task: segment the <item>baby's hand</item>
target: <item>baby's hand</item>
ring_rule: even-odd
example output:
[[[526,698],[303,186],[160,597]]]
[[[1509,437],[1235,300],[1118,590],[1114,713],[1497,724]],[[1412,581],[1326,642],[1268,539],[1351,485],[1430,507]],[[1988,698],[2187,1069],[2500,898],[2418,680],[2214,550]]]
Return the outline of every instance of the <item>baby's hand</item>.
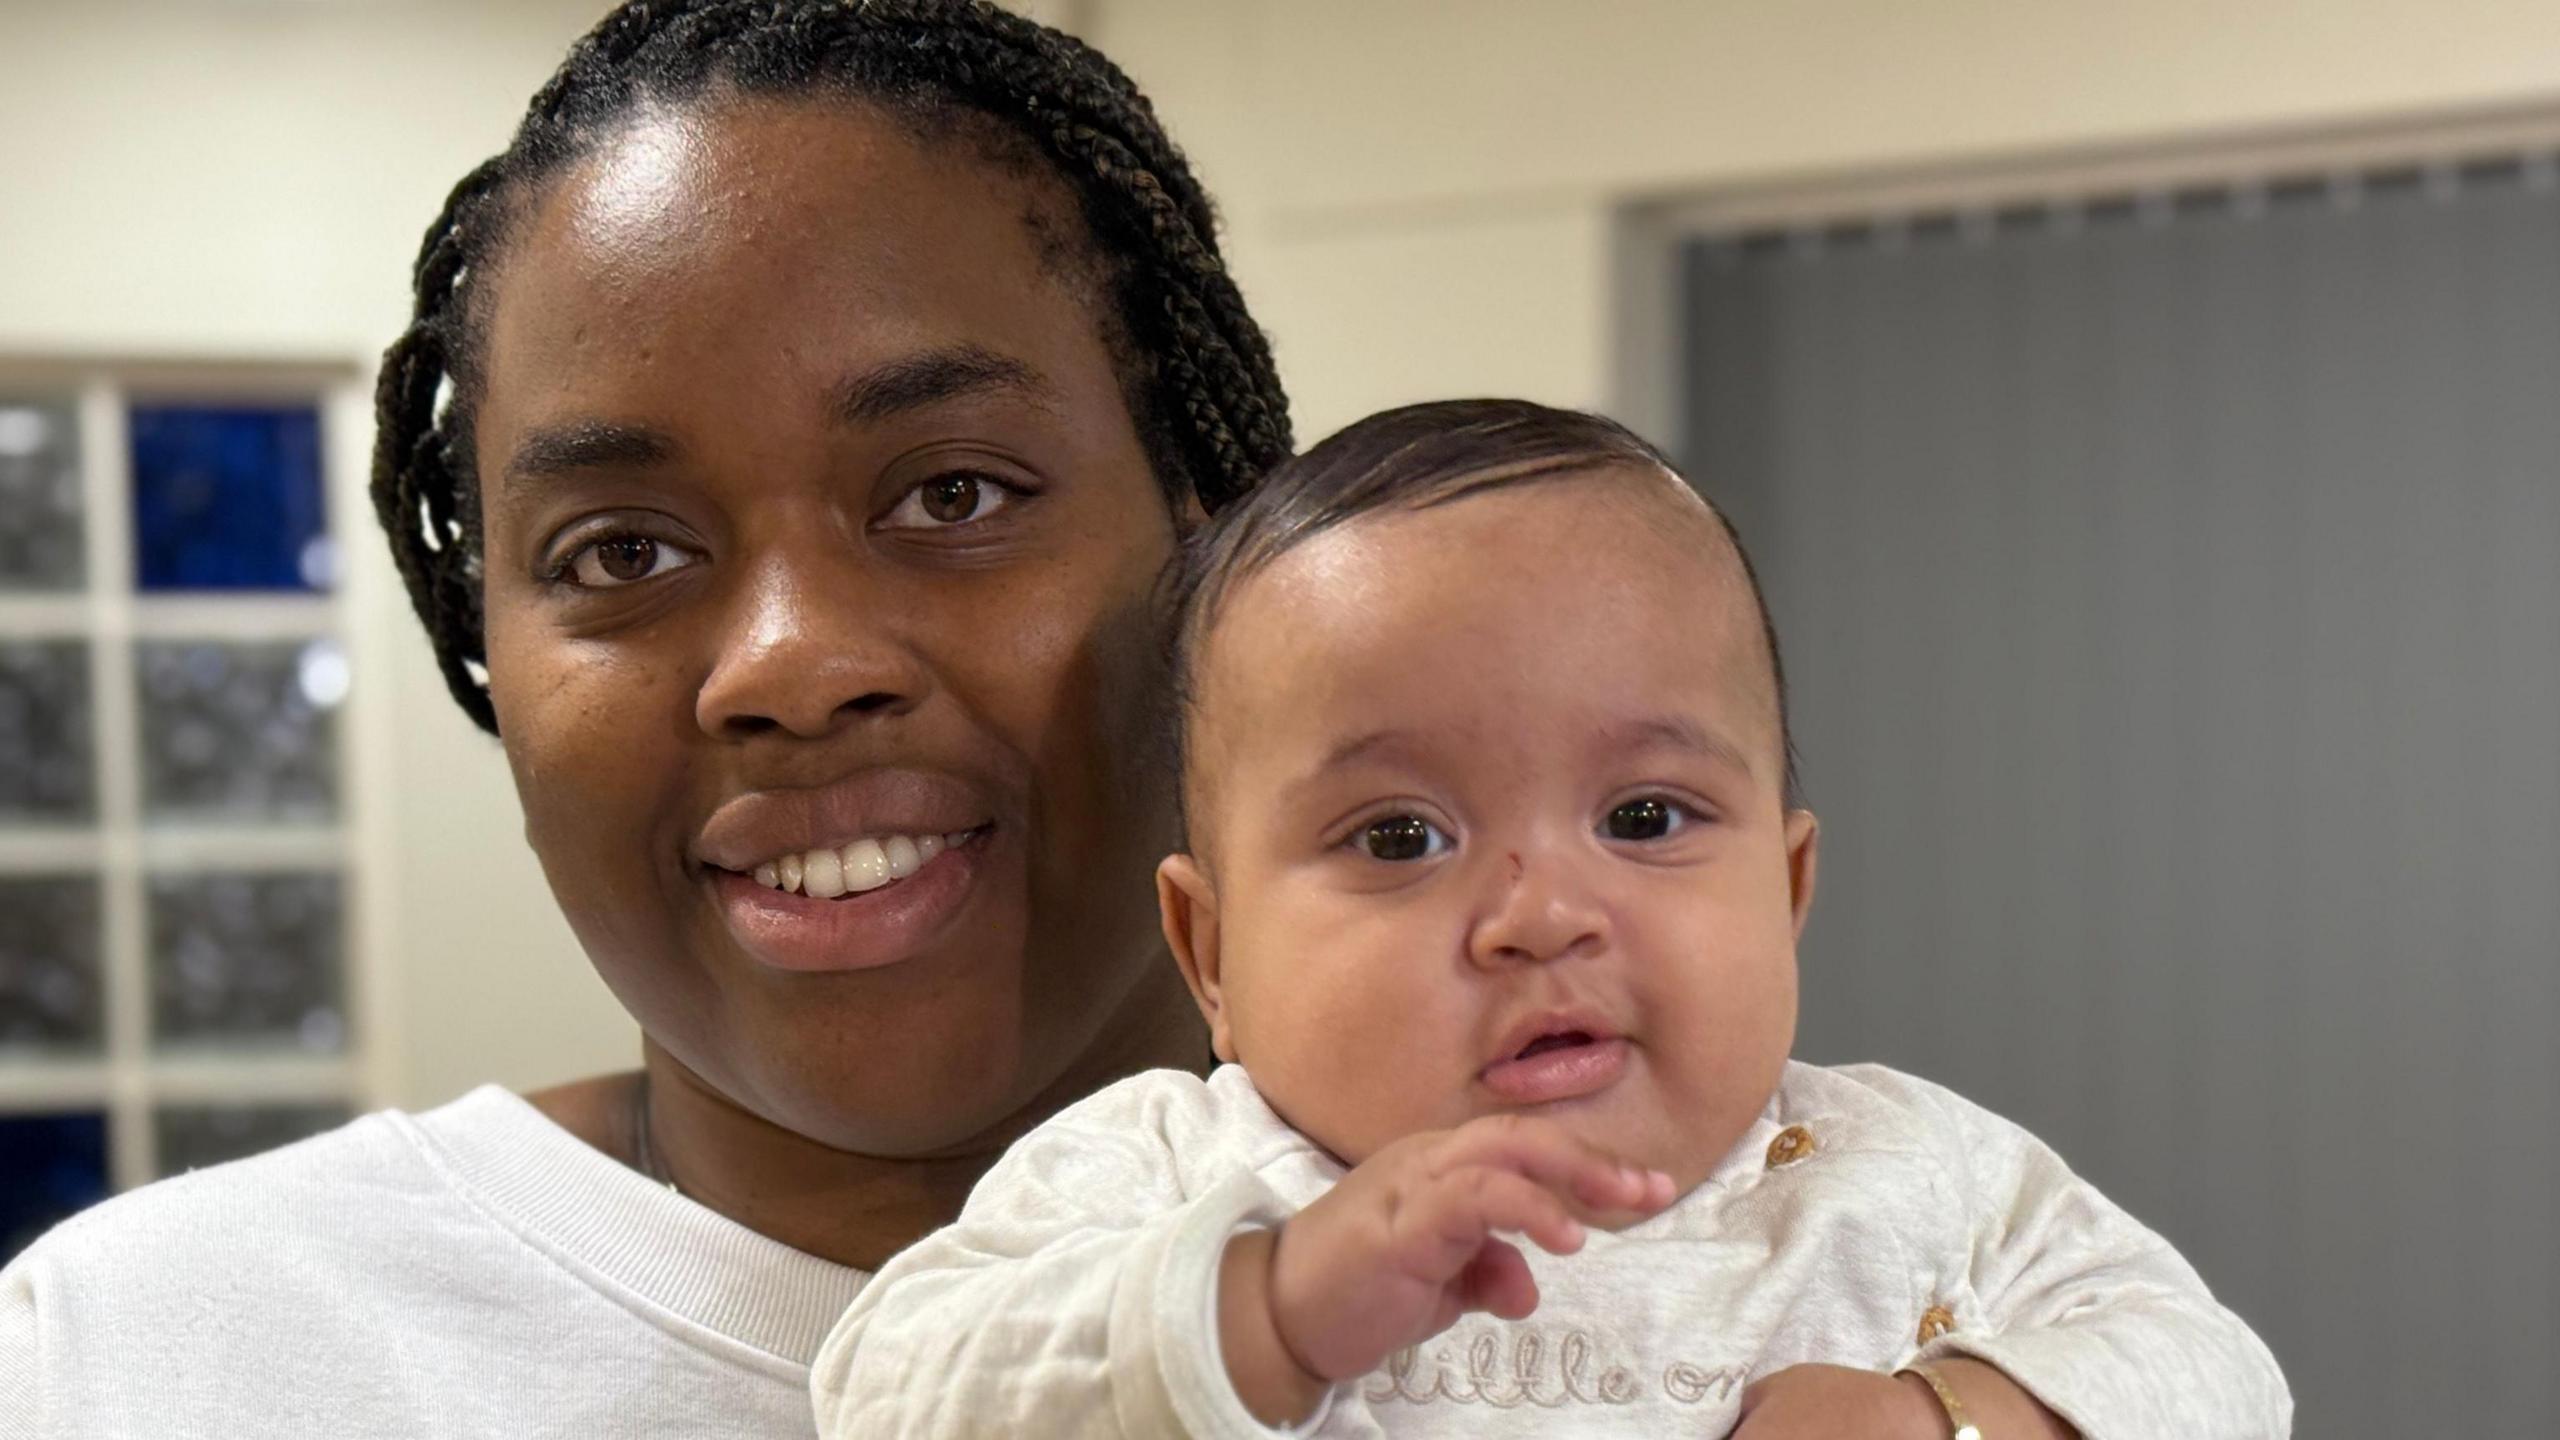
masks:
[[[1538,1292],[1521,1252],[1497,1234],[1521,1234],[1552,1254],[1578,1251],[1588,1224],[1614,1229],[1661,1211],[1674,1199],[1671,1177],[1625,1164],[1550,1120],[1504,1115],[1482,1118],[1452,1130],[1412,1135],[1375,1153],[1277,1232],[1256,1231],[1231,1242],[1221,1276],[1221,1328],[1230,1374],[1248,1408],[1267,1422],[1292,1423],[1308,1415],[1329,1384],[1368,1373],[1398,1349],[1428,1339],[1474,1309],[1517,1320],[1536,1309]]]

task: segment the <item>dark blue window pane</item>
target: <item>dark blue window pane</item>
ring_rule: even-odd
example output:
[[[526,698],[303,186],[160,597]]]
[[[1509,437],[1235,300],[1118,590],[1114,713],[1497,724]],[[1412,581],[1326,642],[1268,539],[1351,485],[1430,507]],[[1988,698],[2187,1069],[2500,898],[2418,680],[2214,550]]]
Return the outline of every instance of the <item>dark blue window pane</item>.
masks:
[[[101,1113],[70,1114],[0,1115],[0,1264],[7,1261],[59,1221],[107,1196],[106,1121]]]
[[[144,590],[195,589],[323,590],[330,587],[335,563],[325,529],[317,410],[309,406],[137,405],[130,413],[137,584]]]

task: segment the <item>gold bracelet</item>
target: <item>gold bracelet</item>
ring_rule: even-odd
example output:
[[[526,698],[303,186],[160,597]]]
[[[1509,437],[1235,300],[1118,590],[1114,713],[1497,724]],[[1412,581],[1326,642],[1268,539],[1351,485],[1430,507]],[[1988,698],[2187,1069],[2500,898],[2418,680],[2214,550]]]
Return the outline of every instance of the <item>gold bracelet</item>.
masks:
[[[1952,1440],[1984,1440],[1982,1431],[1972,1423],[1956,1393],[1934,1366],[1916,1362],[1896,1373],[1917,1375],[1928,1386],[1945,1412],[1952,1429]]]

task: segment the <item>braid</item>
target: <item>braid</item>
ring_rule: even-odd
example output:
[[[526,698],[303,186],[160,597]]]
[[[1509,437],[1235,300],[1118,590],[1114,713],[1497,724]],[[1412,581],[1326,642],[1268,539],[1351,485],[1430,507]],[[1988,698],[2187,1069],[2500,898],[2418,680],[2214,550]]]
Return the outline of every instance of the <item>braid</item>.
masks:
[[[485,681],[479,507],[469,434],[478,392],[473,274],[487,272],[522,197],[641,106],[697,99],[719,83],[749,94],[864,98],[925,129],[959,116],[985,117],[1078,196],[1091,254],[1110,278],[1106,329],[1148,457],[1171,498],[1192,497],[1213,513],[1245,494],[1292,446],[1286,401],[1267,342],[1224,266],[1212,204],[1143,95],[1118,68],[1081,42],[979,0],[627,0],[575,44],[559,70],[535,95],[510,147],[462,180],[427,233],[415,268],[413,321],[386,353],[378,387],[373,502],[449,688],[477,724],[497,729]]]

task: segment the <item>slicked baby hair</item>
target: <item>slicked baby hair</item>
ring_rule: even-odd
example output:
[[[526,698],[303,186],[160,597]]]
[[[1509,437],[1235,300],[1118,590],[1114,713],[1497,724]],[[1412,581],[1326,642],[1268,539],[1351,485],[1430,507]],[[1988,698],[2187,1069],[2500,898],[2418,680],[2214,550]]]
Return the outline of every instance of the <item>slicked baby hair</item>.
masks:
[[[1173,719],[1177,773],[1195,705],[1201,649],[1227,598],[1240,582],[1322,534],[1369,515],[1431,508],[1497,489],[1605,469],[1656,470],[1678,480],[1680,472],[1660,450],[1620,424],[1598,415],[1512,399],[1460,399],[1420,403],[1382,411],[1355,422],[1274,469],[1254,491],[1190,537],[1167,580],[1164,607],[1176,705]],[[1772,673],[1782,754],[1784,803],[1799,803],[1798,762],[1788,723],[1786,686],[1775,630],[1755,571],[1738,533],[1720,509],[1706,505],[1740,562]]]

